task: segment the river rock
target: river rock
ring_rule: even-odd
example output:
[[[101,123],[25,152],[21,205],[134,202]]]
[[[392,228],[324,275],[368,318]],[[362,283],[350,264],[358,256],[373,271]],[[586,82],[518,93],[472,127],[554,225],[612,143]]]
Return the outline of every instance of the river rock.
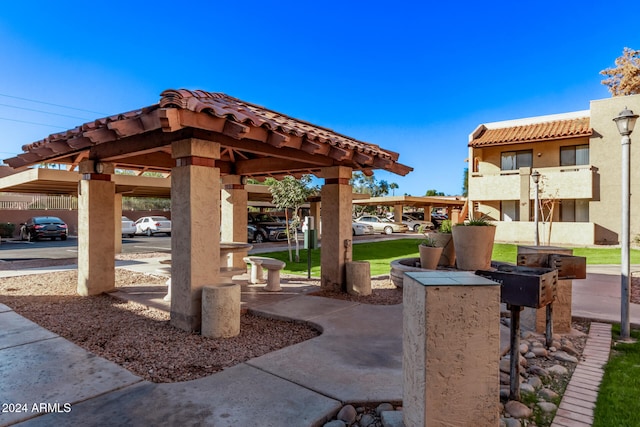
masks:
[[[354,423],[356,419],[357,413],[356,409],[351,405],[346,405],[341,408],[337,415],[337,419],[340,420],[344,421],[347,425],[350,425]]]
[[[564,376],[568,374],[568,370],[564,367],[561,365],[554,365],[548,369],[548,371],[551,375],[558,376]]]
[[[578,359],[574,356],[569,355],[569,354],[564,351],[558,351],[554,354],[554,358],[557,360],[574,363],[578,363]]]
[[[512,400],[507,402],[505,406],[505,410],[514,418],[529,418],[532,414],[532,410],[522,403],[518,401]]]
[[[552,413],[556,411],[558,407],[554,404],[550,402],[538,402],[537,405],[544,413]]]
[[[559,396],[556,392],[548,388],[544,388],[540,390],[539,389],[538,396],[539,396],[547,401],[550,401],[558,398]]]

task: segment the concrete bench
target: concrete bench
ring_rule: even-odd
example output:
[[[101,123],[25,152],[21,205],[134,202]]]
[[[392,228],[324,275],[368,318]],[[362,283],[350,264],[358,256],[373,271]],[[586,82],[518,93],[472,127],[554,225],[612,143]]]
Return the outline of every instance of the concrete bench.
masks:
[[[267,269],[267,284],[264,290],[271,291],[281,291],[280,282],[280,271],[286,266],[285,262],[272,258],[253,256],[248,256],[243,258],[244,262],[251,265],[251,270],[250,283],[255,284],[264,282],[263,269]]]

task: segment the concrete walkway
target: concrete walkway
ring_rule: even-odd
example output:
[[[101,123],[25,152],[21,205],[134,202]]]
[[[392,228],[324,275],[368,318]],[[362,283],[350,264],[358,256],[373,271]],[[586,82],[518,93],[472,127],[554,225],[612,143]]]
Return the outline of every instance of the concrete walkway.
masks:
[[[158,425],[273,426],[320,426],[345,403],[376,402],[400,402],[402,398],[402,307],[368,305],[307,295],[308,289],[293,284],[278,294],[254,292],[243,295],[243,305],[259,314],[311,322],[321,327],[324,332],[319,337],[264,355],[210,376],[189,382],[162,384],[147,382],[115,364],[92,354],[20,316],[4,305],[0,307],[0,403],[21,404],[8,412],[0,412],[0,425],[51,426]],[[590,269],[588,279],[573,282],[573,315],[601,320],[619,321],[619,290],[616,298],[614,268]],[[160,287],[154,297],[132,289],[123,290],[121,297],[161,304],[165,289]],[[142,272],[156,270],[152,261],[126,262],[126,268]],[[632,306],[632,323],[640,325],[640,314]]]

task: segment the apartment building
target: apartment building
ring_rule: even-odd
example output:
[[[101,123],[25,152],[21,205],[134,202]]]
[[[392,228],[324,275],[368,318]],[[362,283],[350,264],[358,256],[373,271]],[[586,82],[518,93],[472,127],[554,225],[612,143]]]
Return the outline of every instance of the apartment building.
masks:
[[[619,243],[621,224],[621,179],[622,160],[621,137],[613,120],[625,107],[640,114],[640,94],[591,101],[589,110],[484,124],[479,125],[469,136],[469,169],[468,200],[475,216],[485,215],[497,222],[496,241],[533,243],[535,234],[534,211],[536,186],[531,174],[537,171],[540,175],[538,186],[539,243],[554,245],[614,245]],[[631,238],[640,237],[640,139],[640,122],[631,136]]]

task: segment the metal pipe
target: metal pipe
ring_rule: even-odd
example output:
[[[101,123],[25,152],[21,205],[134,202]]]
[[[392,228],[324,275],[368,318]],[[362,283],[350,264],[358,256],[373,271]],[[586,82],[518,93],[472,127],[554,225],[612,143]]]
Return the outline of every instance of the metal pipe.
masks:
[[[621,251],[621,339],[629,339],[630,335],[630,317],[629,313],[630,297],[630,196],[630,139],[629,135],[623,135],[621,143],[622,145],[622,198]]]

